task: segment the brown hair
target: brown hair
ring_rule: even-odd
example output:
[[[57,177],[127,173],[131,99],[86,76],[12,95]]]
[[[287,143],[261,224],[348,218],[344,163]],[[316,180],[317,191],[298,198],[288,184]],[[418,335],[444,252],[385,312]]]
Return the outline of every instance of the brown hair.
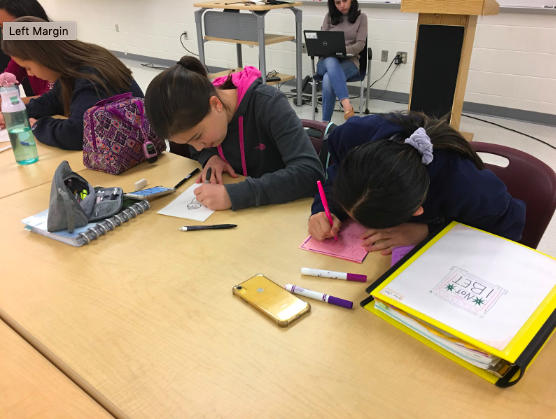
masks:
[[[69,116],[70,103],[74,90],[75,79],[80,78],[86,79],[101,86],[111,96],[123,91],[130,91],[132,79],[132,73],[119,59],[103,47],[75,40],[2,40],[2,49],[7,55],[24,60],[34,61],[53,71],[60,73],[61,95],[65,115]],[[28,16],[19,18],[14,22],[45,22],[43,19]],[[84,72],[84,67],[93,67],[97,72]]]
[[[177,64],[165,70],[154,78],[148,86],[145,96],[145,108],[150,125],[159,137],[168,139],[177,134],[186,131],[200,123],[210,112],[209,100],[213,96],[219,97],[217,90],[235,89],[230,75],[223,85],[216,88],[209,79],[206,68],[197,58],[189,56],[183,56]],[[227,105],[222,101],[224,108]]]

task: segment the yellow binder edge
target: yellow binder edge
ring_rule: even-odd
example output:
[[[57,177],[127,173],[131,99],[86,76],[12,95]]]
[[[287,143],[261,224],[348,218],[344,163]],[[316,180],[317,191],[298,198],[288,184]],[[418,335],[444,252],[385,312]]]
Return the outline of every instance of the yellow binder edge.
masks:
[[[499,378],[465,361],[449,352],[404,325],[381,312],[374,307],[376,301],[372,301],[364,307],[366,309],[399,329],[433,349],[455,362],[488,381],[493,384],[497,382]]]
[[[431,240],[388,278],[372,291],[370,295],[388,303],[396,307],[465,341],[491,354],[499,357],[513,363],[519,356],[534,337],[548,318],[556,308],[556,287],[549,293],[514,337],[506,346],[504,350],[499,350],[439,322],[405,305],[394,299],[378,293],[384,288],[400,274],[427,250],[459,223],[455,222],[451,222],[447,227]],[[515,243],[509,240],[491,233],[485,232],[508,241]],[[536,252],[535,250],[522,245],[524,247]],[[470,227],[476,230],[484,232],[485,231]],[[551,256],[538,252],[553,259]]]

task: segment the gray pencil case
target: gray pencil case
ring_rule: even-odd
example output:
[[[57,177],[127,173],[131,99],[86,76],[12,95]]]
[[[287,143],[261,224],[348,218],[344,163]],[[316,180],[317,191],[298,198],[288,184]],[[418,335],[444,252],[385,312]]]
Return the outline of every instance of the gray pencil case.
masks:
[[[90,222],[108,218],[118,213],[122,209],[124,193],[121,188],[95,188],[81,176],[72,170],[67,161],[63,161],[56,170],[52,183],[49,204],[49,210],[47,220],[47,231],[52,232],[66,230],[71,233],[75,228],[85,226]]]

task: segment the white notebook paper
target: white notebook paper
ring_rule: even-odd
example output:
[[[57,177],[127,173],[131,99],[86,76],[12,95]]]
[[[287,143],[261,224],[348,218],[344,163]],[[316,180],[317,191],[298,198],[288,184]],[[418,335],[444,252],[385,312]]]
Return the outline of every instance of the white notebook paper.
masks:
[[[556,260],[531,249],[478,230],[457,224],[383,289],[378,293],[389,297],[445,325],[499,350],[503,350],[531,316],[556,285]]]
[[[201,184],[194,184],[175,199],[175,200],[158,212],[159,214],[205,222],[214,211],[209,209],[198,202],[194,193],[194,190],[203,185]]]

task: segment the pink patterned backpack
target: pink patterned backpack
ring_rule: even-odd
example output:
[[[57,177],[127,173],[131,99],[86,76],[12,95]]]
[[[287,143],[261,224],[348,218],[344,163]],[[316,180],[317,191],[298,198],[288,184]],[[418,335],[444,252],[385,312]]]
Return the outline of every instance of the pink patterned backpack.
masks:
[[[87,168],[111,174],[119,174],[145,161],[149,155],[147,151],[143,146],[150,142],[149,147],[153,153],[152,146],[156,150],[155,154],[159,154],[166,149],[166,143],[155,135],[149,124],[144,111],[143,99],[132,97],[132,93],[125,93],[98,102],[84,114],[84,127],[83,160],[84,164]]]

